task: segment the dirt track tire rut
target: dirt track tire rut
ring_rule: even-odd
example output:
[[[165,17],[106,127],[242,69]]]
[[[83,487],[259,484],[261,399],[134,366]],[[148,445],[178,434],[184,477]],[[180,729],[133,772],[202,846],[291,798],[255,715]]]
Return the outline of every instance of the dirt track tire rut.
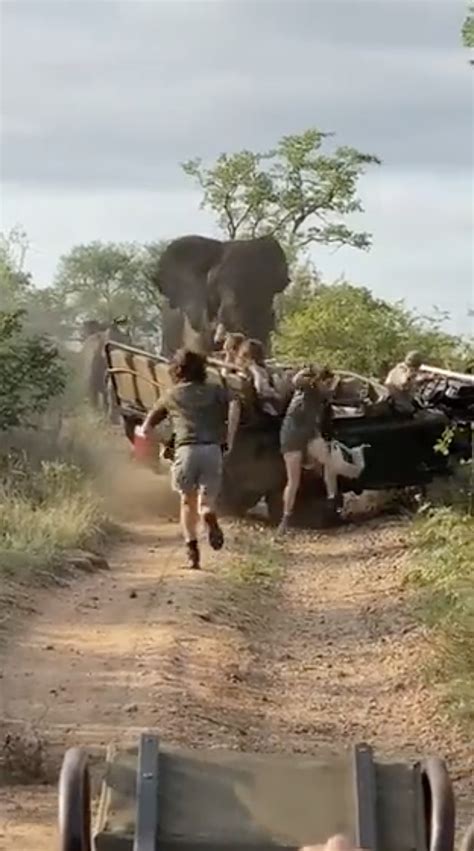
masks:
[[[448,760],[462,808],[472,793],[472,754],[463,733],[440,716],[438,691],[420,673],[420,661],[428,651],[425,636],[410,616],[403,580],[406,551],[406,526],[401,522],[372,520],[363,527],[342,528],[318,535],[292,536],[282,545],[273,543],[268,530],[227,524],[228,549],[224,555],[206,552],[205,570],[199,572],[182,570],[180,541],[173,523],[154,527],[134,526],[130,539],[119,548],[107,575],[87,576],[68,588],[37,594],[38,617],[12,637],[3,662],[1,722],[4,729],[34,729],[45,738],[58,768],[64,748],[80,745],[96,751],[112,741],[135,742],[143,728],[157,729],[163,738],[178,744],[264,751],[313,752],[322,743],[336,748],[367,740],[383,755],[416,758],[438,752]],[[55,842],[56,790],[53,786],[22,788],[4,787],[8,818],[0,833],[6,851],[49,851]],[[240,559],[239,540],[264,537],[264,546],[286,565],[282,576],[272,585],[237,581],[222,573]]]

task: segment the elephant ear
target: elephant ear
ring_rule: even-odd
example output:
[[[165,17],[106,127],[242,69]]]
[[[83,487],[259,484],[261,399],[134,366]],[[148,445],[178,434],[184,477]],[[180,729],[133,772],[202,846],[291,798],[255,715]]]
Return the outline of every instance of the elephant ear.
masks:
[[[218,260],[222,251],[222,243],[218,241],[199,236],[185,236],[171,242],[161,256],[157,269],[155,281],[159,290],[168,300],[171,308],[180,308],[189,298],[190,292],[193,288],[205,290],[208,272]]]
[[[268,259],[268,265],[275,271],[269,283],[274,294],[281,293],[286,289],[290,282],[288,265],[285,253],[277,240],[272,237],[263,237],[261,241],[265,243],[263,250]]]
[[[225,243],[223,258],[217,271],[222,295],[231,289],[248,303],[254,304],[256,309],[265,305],[272,301],[275,294],[283,291],[289,285],[289,276],[286,256],[278,242],[272,237],[262,237],[257,239],[241,240]]]

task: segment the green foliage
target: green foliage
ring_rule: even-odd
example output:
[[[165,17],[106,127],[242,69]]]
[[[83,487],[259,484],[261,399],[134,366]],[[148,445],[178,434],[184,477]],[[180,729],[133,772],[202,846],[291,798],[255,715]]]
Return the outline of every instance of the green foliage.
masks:
[[[468,13],[464,22],[462,29],[462,37],[464,46],[471,49],[474,48],[474,5],[470,4],[468,8]]]
[[[18,228],[14,228],[6,234],[0,232],[0,304],[3,310],[14,310],[24,307],[32,290],[32,284],[30,275],[24,271],[24,264],[28,248],[28,241],[25,233]]]
[[[437,452],[441,454],[446,457],[450,455],[450,448],[456,433],[456,429],[453,425],[445,428],[440,438],[436,443],[434,448],[436,453]]]
[[[46,566],[65,550],[88,545],[95,541],[105,520],[102,504],[82,472],[75,466],[59,461],[41,463],[36,470],[26,455],[11,455],[2,459],[0,467],[0,570],[5,571]]]
[[[440,326],[444,317],[421,317],[405,308],[402,303],[390,304],[373,296],[369,290],[342,282],[331,285],[319,284],[312,286],[306,282],[293,305],[283,316],[274,340],[275,355],[292,362],[314,361],[328,364],[335,369],[344,369],[372,376],[385,374],[388,368],[403,358],[410,349],[420,350],[427,361],[455,367],[460,366],[465,353],[459,339],[442,331]]]
[[[292,259],[308,245],[315,242],[327,244],[347,244],[362,249],[370,247],[370,234],[353,230],[344,222],[347,216],[363,209],[356,193],[358,181],[368,165],[380,163],[376,157],[345,146],[336,148],[331,154],[321,150],[329,135],[316,129],[310,129],[298,135],[284,136],[272,151],[257,153],[246,150],[232,154],[221,154],[213,165],[204,166],[199,158],[183,163],[184,172],[197,181],[203,192],[202,206],[211,210],[216,216],[220,228],[230,239],[271,234],[278,238]]]
[[[66,376],[63,363],[56,349],[45,336],[27,336],[24,332],[23,327],[24,311],[9,313],[2,311],[0,315],[0,431],[18,426],[32,425],[36,416],[46,410],[51,399],[59,395],[64,389]]]
[[[66,255],[61,258],[53,288],[47,296],[58,299],[64,315],[78,324],[88,318],[109,324],[116,316],[127,315],[132,335],[157,328],[160,312],[160,294],[150,281],[153,270],[162,249],[160,244],[141,246],[134,244],[121,244],[94,242],[89,244],[76,246]]]
[[[225,571],[230,579],[238,585],[257,587],[266,590],[275,590],[282,576],[283,566],[282,553],[274,546],[270,537],[265,535],[261,529],[259,539],[244,539],[236,541],[234,548],[235,552],[226,566]]]
[[[420,614],[431,629],[443,677],[449,684],[450,697],[461,713],[472,721],[474,720],[474,518],[468,514],[460,513],[448,507],[429,510],[421,515],[414,528],[415,564],[410,578],[421,588]]]

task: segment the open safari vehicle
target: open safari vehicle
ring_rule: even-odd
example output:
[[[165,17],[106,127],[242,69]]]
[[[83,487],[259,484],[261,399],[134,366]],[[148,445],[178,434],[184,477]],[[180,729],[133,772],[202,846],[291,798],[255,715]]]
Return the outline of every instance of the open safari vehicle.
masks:
[[[365,467],[357,480],[338,478],[339,493],[387,489],[428,484],[434,476],[450,473],[450,459],[436,451],[435,447],[450,421],[446,413],[431,407],[422,408],[412,415],[398,413],[393,409],[384,387],[369,379],[343,372],[336,374],[333,410],[333,437],[349,448],[366,444],[370,446],[365,455]],[[285,481],[284,466],[279,447],[279,433],[284,404],[281,417],[267,417],[261,410],[251,380],[236,370],[228,373],[217,359],[209,359],[208,380],[226,384],[239,395],[242,403],[241,422],[233,449],[225,458],[223,487],[221,495],[222,508],[241,515],[264,499],[267,505],[270,518],[275,522],[280,518],[282,493]],[[126,436],[132,442],[136,426],[142,423],[147,412],[171,384],[166,358],[111,341],[106,347],[107,364],[116,404],[122,419]],[[326,501],[321,471],[316,467],[305,471],[298,495],[294,518],[296,525],[311,526],[323,523]],[[270,365],[282,388],[283,397],[291,398],[291,369]]]
[[[90,785],[87,752],[73,748],[65,754],[59,786],[60,851],[277,851],[298,851],[305,846],[324,842],[331,836],[340,832],[366,851],[454,851],[455,813],[453,792],[446,765],[436,757],[414,763],[378,760],[369,745],[361,744],[347,750],[312,745],[311,754],[258,754],[219,749],[191,750],[173,748],[161,743],[154,733],[143,734],[135,747],[110,747],[99,769],[103,784],[95,823],[92,827]],[[472,851],[472,845],[465,844],[462,851]]]

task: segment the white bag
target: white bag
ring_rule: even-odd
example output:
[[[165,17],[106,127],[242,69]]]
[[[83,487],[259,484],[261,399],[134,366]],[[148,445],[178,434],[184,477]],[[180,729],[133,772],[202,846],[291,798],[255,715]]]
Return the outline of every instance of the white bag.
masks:
[[[359,477],[365,468],[365,457],[364,453],[366,448],[370,448],[368,444],[363,444],[356,447],[350,448],[336,440],[332,440],[330,444],[331,463],[333,470],[337,475],[351,479],[355,479]]]

